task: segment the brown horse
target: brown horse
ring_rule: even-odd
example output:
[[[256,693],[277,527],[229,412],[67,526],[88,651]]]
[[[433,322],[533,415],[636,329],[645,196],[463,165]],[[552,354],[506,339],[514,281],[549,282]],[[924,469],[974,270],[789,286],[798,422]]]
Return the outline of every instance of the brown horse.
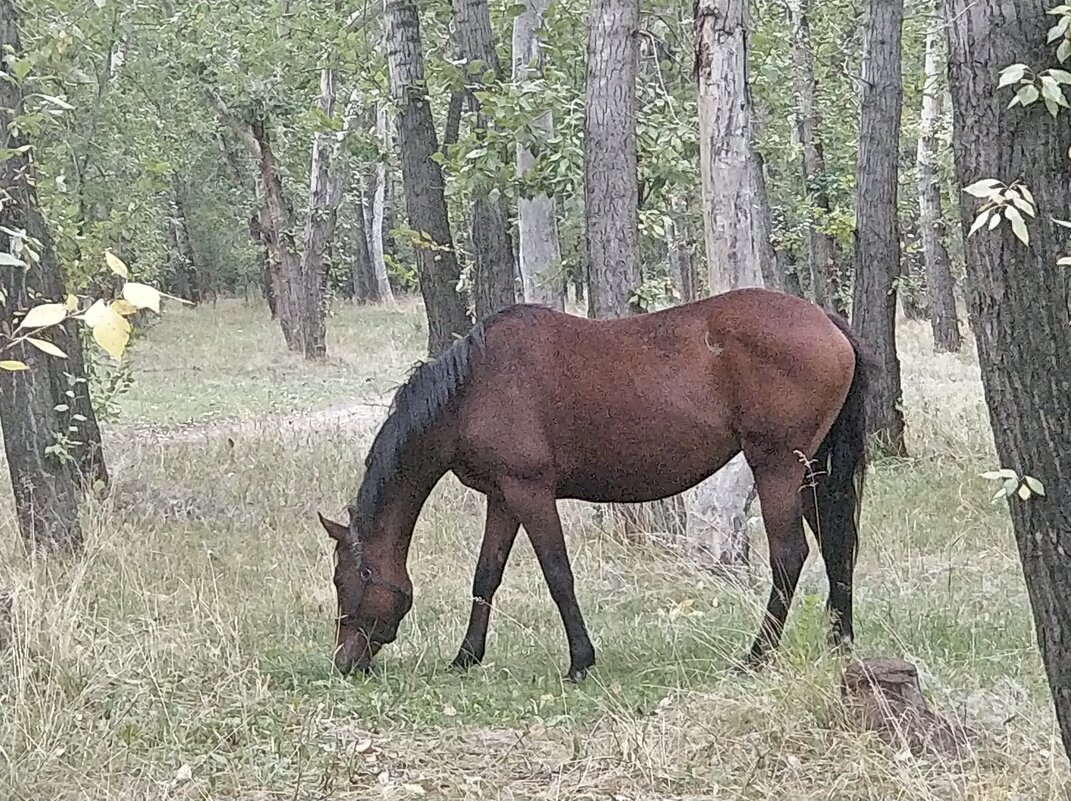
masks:
[[[773,583],[766,613],[746,661],[756,667],[778,645],[798,578],[809,550],[803,527],[804,516],[819,541],[829,581],[833,642],[847,644],[852,638],[852,585],[863,472],[866,364],[847,324],[810,303],[777,291],[742,289],[657,312],[613,320],[592,320],[533,306],[517,305],[486,318],[436,360],[418,366],[399,390],[366,458],[366,472],[345,525],[319,518],[337,545],[334,579],[340,603],[334,664],[344,675],[355,667],[365,672],[382,645],[392,642],[413,601],[406,557],[416,519],[432,489],[447,471],[487,497],[486,526],[474,578],[470,621],[454,666],[465,669],[483,658],[491,604],[520,525],[524,526],[564,624],[570,654],[569,679],[580,680],[595,663],[595,654],[574,591],[574,581],[556,503],[559,498],[618,503],[651,501],[683,492],[717,471],[741,449],[753,471],[769,543]],[[814,490],[801,491],[809,461],[817,462]]]

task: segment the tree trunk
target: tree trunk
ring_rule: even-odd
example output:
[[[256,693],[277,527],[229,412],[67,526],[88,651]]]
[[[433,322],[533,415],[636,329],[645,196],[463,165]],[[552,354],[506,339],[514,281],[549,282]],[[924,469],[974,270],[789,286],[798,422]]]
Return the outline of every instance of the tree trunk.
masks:
[[[415,243],[418,271],[429,327],[429,353],[436,357],[458,337],[464,335],[471,326],[464,301],[456,289],[460,273],[449,224],[441,166],[432,157],[438,150],[437,137],[429,103],[426,94],[419,16],[414,0],[388,0],[386,8],[388,36],[387,56],[392,96],[398,109],[397,130],[409,226],[421,239]]]
[[[919,228],[920,220],[917,207],[910,203],[898,221],[900,238],[900,274],[896,284],[898,296],[906,319],[919,322],[928,318],[928,311],[926,304],[925,267],[920,243],[921,235]]]
[[[694,67],[698,88],[701,170],[705,240],[711,293],[742,287],[764,285],[764,276],[774,275],[773,254],[769,239],[770,226],[759,157],[755,151],[748,71],[748,6],[740,0],[697,0],[694,4]],[[742,453],[691,492],[686,537],[690,548],[713,553],[718,564],[727,568],[746,567],[750,558],[746,523],[754,494],[754,477]]]
[[[300,313],[303,351],[306,359],[317,359],[326,357],[326,334],[324,301],[322,293],[325,254],[333,238],[337,220],[337,211],[341,196],[341,184],[333,174],[333,159],[335,147],[332,136],[326,132],[316,132],[313,137],[308,208],[304,247],[300,264]],[[320,93],[317,104],[319,110],[327,119],[333,116],[337,91],[335,70],[326,66],[320,72]]]
[[[917,172],[921,235],[929,304],[929,315],[933,336],[935,352],[959,352],[962,342],[958,321],[951,264],[944,242],[944,225],[940,186],[937,168],[937,131],[941,111],[940,62],[941,33],[944,21],[942,13],[936,13],[933,17],[926,35],[924,68],[925,76],[920,117],[917,156]]]
[[[76,550],[82,545],[82,532],[78,521],[79,487],[75,472],[60,455],[47,453],[67,431],[57,406],[67,401],[57,385],[57,370],[50,362],[62,360],[25,344],[5,348],[0,359],[21,361],[30,368],[16,372],[0,369],[0,422],[21,535],[28,548],[47,550]],[[0,224],[7,230],[20,231],[37,240],[39,261],[27,267],[0,266],[0,295],[6,299],[0,306],[0,331],[14,332],[17,315],[42,302],[63,302],[61,272],[38,204],[29,156],[19,149],[29,146],[23,133],[14,127],[14,117],[22,112],[22,90],[15,77],[5,73],[0,85],[0,145],[8,155],[0,164],[0,185],[4,186],[5,200],[0,211]],[[17,57],[22,56],[17,13],[12,0],[0,0],[0,46]],[[78,348],[77,336],[71,336],[58,347]],[[15,244],[5,237],[5,252]],[[40,338],[53,339],[54,329]]]
[[[356,212],[358,217],[354,225],[352,262],[351,263],[351,279],[353,287],[353,301],[359,304],[382,302],[379,292],[379,287],[373,267],[372,256],[368,238],[368,223],[372,210],[366,209],[367,201],[363,200],[357,206]]]
[[[748,72],[748,7],[742,0],[694,0],[694,66],[698,87],[700,153],[706,251],[711,293],[718,293],[738,287],[763,285],[763,275],[771,274],[775,268],[766,262],[773,256],[768,241],[769,221],[762,218],[756,171],[760,166],[754,151],[753,125]]]
[[[870,348],[880,367],[872,375],[867,414],[868,430],[881,454],[905,456],[904,421],[901,405],[901,375],[895,340],[896,298],[895,282],[901,266],[897,216],[898,163],[902,89],[901,76],[901,33],[903,17],[903,0],[867,0],[865,6],[856,197],[855,280],[852,321],[855,329]]]
[[[257,118],[252,124],[251,133],[258,146],[259,158],[258,168],[265,205],[260,226],[275,265],[274,291],[278,318],[289,350],[303,350],[303,302],[301,260],[296,247],[294,236],[295,221],[293,209],[283,190],[265,121]]]
[[[381,302],[393,301],[393,292],[390,284],[386,265],[384,244],[386,217],[385,213],[388,176],[386,158],[380,158],[376,163],[371,183],[371,197],[365,211],[366,233],[368,241],[372,267],[377,287],[377,295]],[[389,152],[390,146],[388,111],[385,104],[380,104],[376,110],[376,134],[384,153]]]
[[[519,269],[525,301],[564,311],[565,279],[562,270],[555,198],[539,192],[528,196],[524,193],[518,200]],[[514,18],[512,43],[513,53],[513,82],[519,86],[532,77],[542,76],[543,62],[539,34],[550,0],[525,0],[525,10]],[[535,145],[554,136],[553,114],[548,105],[530,124],[530,129],[537,140]],[[517,173],[522,179],[536,166],[536,156],[524,142],[518,142],[516,150]]]
[[[588,28],[585,121],[584,137],[586,254],[589,273],[589,316],[599,318],[625,316],[638,310],[632,296],[641,283],[639,256],[638,183],[636,140],[636,79],[638,68],[638,48],[639,0],[593,0],[589,11]]]
[[[819,229],[817,224],[824,223],[831,210],[831,204],[826,190],[827,176],[822,142],[820,137],[821,121],[818,108],[816,80],[808,17],[810,0],[788,0],[787,6],[792,27],[793,61],[797,108],[797,130],[802,152],[801,164],[803,181],[818,219],[810,219],[807,231],[807,260],[815,302],[827,309],[841,312],[846,311],[840,298],[833,238]]]
[[[682,302],[686,303],[698,299],[694,261],[691,255],[691,245],[685,213],[686,204],[684,198],[678,193],[671,196],[670,203],[670,211],[666,233],[666,242],[671,276]]]
[[[992,232],[984,228],[966,239],[967,291],[970,321],[977,343],[982,378],[999,464],[1042,481],[1047,495],[1023,501],[1012,496],[1009,508],[1034,618],[1036,633],[1066,751],[1071,756],[1071,661],[1067,660],[1071,633],[1071,429],[1071,376],[1066,365],[1071,343],[1071,274],[1056,261],[1069,253],[1066,231],[1050,222],[1053,216],[1064,220],[1071,205],[1067,155],[1071,137],[1063,109],[1055,122],[1037,105],[1007,108],[1014,89],[997,89],[998,72],[1009,64],[1024,63],[1038,68],[1055,64],[1052,45],[1046,45],[1046,30],[1056,20],[1045,13],[1053,4],[1042,0],[948,0],[949,79],[953,112],[953,139],[957,184],[962,187],[984,178],[1024,184],[1036,199],[1037,218],[1027,218],[1030,246],[1020,243],[1005,220]],[[980,202],[961,192],[961,221],[965,233],[976,215]]]
[[[503,193],[490,194],[490,187],[473,187],[473,199],[469,242],[474,268],[473,282],[476,317],[481,319],[516,302],[512,237],[507,196]],[[483,87],[482,74],[491,70],[496,80],[501,80],[501,71],[494,45],[487,0],[453,0],[456,28],[462,54],[467,66],[479,61],[483,69],[469,72],[470,95],[476,114],[475,129],[477,141],[487,146],[494,146],[487,133],[492,121],[482,112],[476,93]]]
[[[177,294],[196,305],[203,302],[201,280],[190,238],[181,185],[177,183],[172,188],[172,195],[169,206],[169,239],[172,245],[173,253],[172,268],[176,283]]]

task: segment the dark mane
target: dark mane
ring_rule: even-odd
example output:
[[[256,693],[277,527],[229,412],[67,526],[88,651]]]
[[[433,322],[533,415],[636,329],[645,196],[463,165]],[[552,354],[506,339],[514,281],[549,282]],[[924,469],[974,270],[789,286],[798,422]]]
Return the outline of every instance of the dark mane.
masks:
[[[472,358],[484,345],[486,330],[503,317],[515,317],[543,307],[525,304],[517,304],[490,315],[472,327],[466,335],[456,341],[436,359],[415,364],[393,398],[387,418],[377,433],[365,460],[366,471],[355,500],[350,506],[351,522],[367,528],[382,506],[385,488],[397,476],[401,457],[412,441],[442,414],[465,386],[470,376]]]

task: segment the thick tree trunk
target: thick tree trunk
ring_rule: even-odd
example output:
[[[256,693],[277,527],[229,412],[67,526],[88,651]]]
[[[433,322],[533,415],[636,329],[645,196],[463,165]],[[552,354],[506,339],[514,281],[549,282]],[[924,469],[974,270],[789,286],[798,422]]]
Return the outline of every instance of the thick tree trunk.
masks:
[[[556,204],[555,198],[540,192],[530,196],[522,195],[518,200],[518,262],[525,301],[564,311],[565,291],[565,278],[562,271]],[[525,10],[514,18],[512,42],[514,83],[521,86],[528,78],[542,76],[543,62],[539,35],[550,0],[525,0]],[[542,140],[550,139],[554,133],[553,113],[548,106],[530,124],[530,130]],[[522,179],[536,166],[536,156],[524,142],[518,142],[516,152],[517,173]]]
[[[337,220],[337,211],[341,196],[341,184],[333,174],[333,160],[336,144],[328,132],[316,132],[313,137],[311,161],[308,211],[300,269],[299,313],[301,318],[302,348],[307,360],[326,357],[326,333],[324,299],[322,293],[325,254],[333,238]],[[337,92],[335,70],[325,66],[320,73],[320,92],[317,103],[318,110],[327,118],[333,117]]]
[[[753,120],[748,73],[748,5],[742,0],[694,0],[694,67],[698,88],[701,170],[705,240],[711,293],[715,294],[739,287],[764,285],[764,277],[775,275],[774,256],[769,235],[770,226],[760,159],[754,148]],[[690,500],[686,537],[690,548],[709,554],[722,567],[739,568],[748,565],[749,547],[746,522],[754,495],[754,477],[743,455],[737,455],[726,467],[694,488]]]
[[[852,323],[880,364],[872,376],[867,415],[868,429],[881,453],[889,455],[905,455],[904,420],[901,408],[901,374],[895,339],[896,299],[895,281],[901,268],[897,216],[898,163],[902,89],[901,74],[901,36],[904,0],[866,0],[864,16],[861,102],[856,190],[855,280]]]
[[[261,217],[261,230],[275,265],[273,286],[276,299],[277,315],[289,349],[303,351],[303,302],[301,264],[294,237],[296,223],[292,206],[284,193],[266,125],[262,119],[257,119],[251,126],[252,135],[258,146],[259,160],[258,166],[264,201],[264,213]]]
[[[473,282],[476,317],[481,319],[516,302],[514,255],[507,197],[504,192],[491,195],[489,188],[474,187],[469,242],[474,269]],[[501,80],[501,71],[494,45],[487,0],[453,0],[457,36],[465,64],[482,63],[482,70],[469,73],[470,95],[476,114],[475,127],[476,139],[488,145],[487,133],[492,121],[482,112],[476,92],[482,88],[484,72],[491,71],[497,80]]]
[[[460,273],[449,224],[441,166],[432,158],[438,149],[435,127],[426,93],[419,16],[414,0],[387,0],[387,55],[392,96],[398,109],[397,130],[409,225],[413,231],[427,234],[428,240],[416,242],[417,267],[429,325],[429,353],[435,357],[472,326],[464,303],[456,288]]]
[[[0,359],[21,361],[30,368],[16,372],[0,369],[0,425],[14,494],[16,517],[26,547],[47,550],[76,550],[82,545],[82,532],[78,521],[79,479],[59,455],[47,453],[59,436],[69,435],[63,414],[55,408],[67,401],[57,381],[58,374],[75,366],[68,363],[58,370],[51,362],[63,360],[47,355],[26,343],[4,349]],[[8,155],[0,164],[0,183],[6,196],[0,211],[0,224],[7,230],[20,231],[37,240],[39,260],[28,268],[4,266],[0,269],[0,331],[13,332],[17,325],[16,316],[43,302],[63,302],[62,280],[52,243],[38,207],[32,168],[27,153],[19,151],[28,144],[22,132],[13,133],[13,120],[22,110],[22,91],[17,79],[5,73],[0,81],[0,145]],[[17,12],[12,0],[0,0],[0,46],[20,58],[22,54]],[[53,330],[42,336],[71,351],[80,346],[73,330],[62,338]],[[8,251],[14,243],[5,235],[4,250]],[[9,339],[0,334],[0,348]]]
[[[815,222],[822,222],[830,214],[831,206],[826,187],[827,177],[823,148],[820,135],[821,123],[817,99],[817,86],[808,17],[810,0],[788,0],[789,19],[792,26],[793,48],[793,61],[797,108],[797,130],[802,152],[801,164],[803,180],[818,220],[811,219],[807,231],[807,258],[815,302],[827,309],[843,312],[844,308],[839,296],[838,273],[835,258],[836,251],[833,238],[819,229]]]
[[[639,258],[638,182],[636,142],[636,79],[638,67],[638,48],[639,0],[593,0],[589,11],[588,26],[585,125],[584,146],[585,180],[586,256],[589,273],[588,284],[589,317],[623,317],[639,309],[631,300],[641,281]]]
[[[763,285],[763,275],[771,274],[775,268],[767,262],[772,256],[768,240],[769,221],[762,219],[756,171],[760,166],[754,151],[753,123],[748,73],[748,6],[743,0],[694,0],[694,66],[698,89],[700,154],[706,251],[711,293],[717,293],[738,287]]]
[[[351,278],[354,302],[361,304],[370,303],[378,303],[382,301],[379,291],[379,286],[373,266],[372,255],[368,239],[368,223],[371,216],[370,202],[371,198],[367,197],[357,204],[356,213],[358,218],[354,223],[353,248],[351,267]],[[362,194],[358,188],[358,196]]]
[[[942,13],[935,13],[926,35],[924,69],[925,77],[919,126],[919,134],[916,163],[920,214],[920,229],[925,266],[930,318],[935,352],[958,352],[962,341],[958,321],[951,264],[944,242],[944,226],[940,186],[937,168],[937,135],[942,96],[940,81],[941,41],[944,21]]]
[[[1010,498],[1009,508],[1034,618],[1036,632],[1066,752],[1071,755],[1071,578],[1071,386],[1067,362],[1071,346],[1071,273],[1056,260],[1068,254],[1066,231],[1050,222],[1053,216],[1064,220],[1071,205],[1071,186],[1067,156],[1071,135],[1063,109],[1055,122],[1038,106],[1007,108],[1014,89],[997,89],[998,72],[1009,64],[1022,63],[1038,67],[1055,64],[1053,45],[1046,45],[1046,31],[1055,19],[1045,13],[1053,5],[1047,0],[948,0],[949,77],[953,112],[953,139],[957,184],[962,187],[984,178],[1024,184],[1037,202],[1037,218],[1027,218],[1030,246],[1022,245],[1004,219],[994,231],[983,230],[966,239],[967,291],[971,325],[977,341],[983,384],[1000,465],[1041,480],[1047,495],[1028,499]],[[961,221],[965,232],[976,215],[980,202],[961,192]]]

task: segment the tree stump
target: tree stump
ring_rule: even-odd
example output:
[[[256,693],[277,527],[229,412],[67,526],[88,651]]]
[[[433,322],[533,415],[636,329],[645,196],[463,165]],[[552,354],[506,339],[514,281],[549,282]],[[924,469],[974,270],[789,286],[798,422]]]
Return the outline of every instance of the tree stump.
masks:
[[[926,752],[944,755],[958,755],[966,751],[966,747],[981,738],[977,732],[961,724],[947,720],[929,709],[922,692],[916,667],[908,662],[892,657],[850,661],[845,669],[841,684],[841,692],[848,720],[861,731],[875,731],[882,740],[898,750],[907,749],[916,756]]]

